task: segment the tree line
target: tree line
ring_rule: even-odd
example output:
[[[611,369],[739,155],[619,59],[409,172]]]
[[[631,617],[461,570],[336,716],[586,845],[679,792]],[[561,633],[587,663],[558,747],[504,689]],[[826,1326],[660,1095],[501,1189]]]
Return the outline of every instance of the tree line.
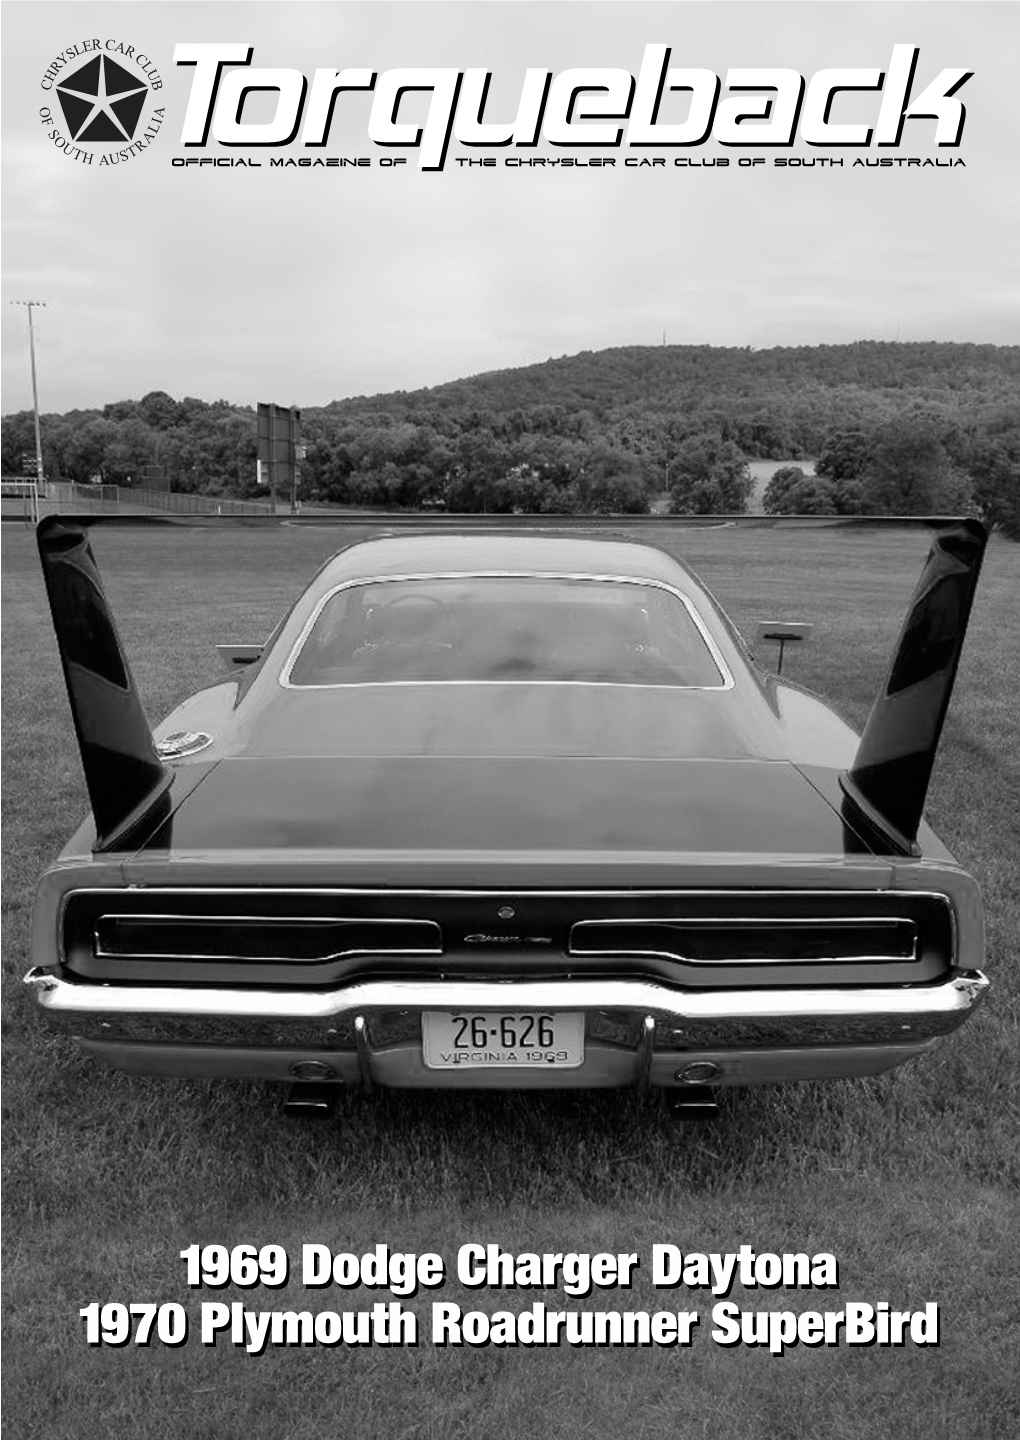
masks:
[[[795,464],[775,471],[762,498],[768,514],[934,514],[975,513],[1014,537],[1020,537],[1020,418],[1006,410],[989,418],[982,426],[952,424],[942,415],[916,410],[872,426],[836,431],[824,443],[811,475]]]
[[[513,513],[642,513],[654,500],[679,513],[742,512],[752,491],[748,458],[790,459],[767,488],[764,507],[771,513],[914,513],[976,510],[992,522],[1020,532],[1020,350],[1015,347],[864,343],[761,351],[704,347],[636,347],[594,352],[462,380],[427,390],[345,400],[303,411],[302,499],[331,504]],[[175,490],[238,496],[257,495],[255,408],[154,392],[137,399],[42,417],[44,460],[50,478],[139,485],[160,466]],[[34,446],[30,411],[5,417],[1,445],[4,474],[16,474]]]

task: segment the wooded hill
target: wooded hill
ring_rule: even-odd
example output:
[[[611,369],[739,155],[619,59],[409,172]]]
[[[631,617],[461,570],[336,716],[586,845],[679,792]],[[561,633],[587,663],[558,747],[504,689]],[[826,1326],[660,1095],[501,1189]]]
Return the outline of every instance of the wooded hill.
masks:
[[[697,419],[719,425],[753,458],[784,458],[817,454],[830,430],[888,419],[911,403],[948,412],[969,411],[976,417],[1020,399],[1020,347],[946,343],[858,342],[850,345],[758,349],[699,346],[628,347],[579,353],[516,369],[488,372],[428,389],[332,402],[324,414],[351,414],[384,409],[396,418],[425,412],[478,410],[505,417],[517,410],[540,412],[549,407],[571,413],[593,412],[609,423],[650,415],[666,420]]]
[[[772,496],[776,506],[848,511],[875,506],[919,510],[971,503],[1001,522],[1020,491],[1020,347],[938,343],[861,342],[850,345],[764,349],[687,346],[626,347],[574,355],[512,370],[495,371],[422,390],[350,398],[302,412],[307,456],[302,472],[302,495],[334,503],[444,506],[449,509],[640,511],[652,495],[668,488],[676,510],[742,510],[749,490],[745,459],[818,459],[821,480],[806,489],[794,478]],[[154,393],[42,420],[47,473],[62,478],[138,484],[145,465],[165,465],[174,488],[224,494],[254,493],[255,408]],[[16,474],[23,454],[32,451],[31,416],[26,411],[4,420],[3,472]],[[907,459],[918,472],[906,487],[891,482],[889,469]]]

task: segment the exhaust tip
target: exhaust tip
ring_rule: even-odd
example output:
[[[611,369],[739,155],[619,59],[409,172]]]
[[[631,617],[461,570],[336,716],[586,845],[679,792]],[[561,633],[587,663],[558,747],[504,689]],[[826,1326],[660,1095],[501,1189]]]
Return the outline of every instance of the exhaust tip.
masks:
[[[714,1091],[706,1086],[692,1084],[688,1082],[683,1089],[672,1093],[670,1097],[671,1110],[676,1118],[688,1120],[707,1120],[717,1116],[719,1108]]]
[[[336,1083],[325,1083],[320,1080],[306,1080],[293,1084],[283,1107],[284,1114],[289,1118],[328,1119],[333,1111],[340,1086]],[[304,1066],[309,1068],[319,1062],[302,1062],[290,1068],[293,1074]],[[333,1073],[329,1066],[321,1065],[321,1069]]]

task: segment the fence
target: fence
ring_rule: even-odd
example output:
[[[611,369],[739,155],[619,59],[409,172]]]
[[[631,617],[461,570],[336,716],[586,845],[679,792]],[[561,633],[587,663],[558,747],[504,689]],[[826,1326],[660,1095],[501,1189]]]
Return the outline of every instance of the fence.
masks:
[[[266,515],[271,513],[269,503],[261,501],[244,501],[199,494],[183,494],[140,488],[128,488],[111,485],[82,484],[75,482],[47,482],[40,489],[40,513],[51,513],[63,510],[74,513],[123,515],[162,513],[189,515],[221,515],[225,516]],[[7,481],[3,490],[6,497]]]
[[[272,513],[268,501],[244,501],[198,494],[188,494],[140,488],[122,491],[120,499],[121,505],[137,505],[147,511],[159,511],[164,513],[181,514],[239,516],[248,515],[264,515]]]
[[[36,517],[36,484],[34,480],[3,477],[0,481],[0,513],[6,516],[22,518],[33,521]]]

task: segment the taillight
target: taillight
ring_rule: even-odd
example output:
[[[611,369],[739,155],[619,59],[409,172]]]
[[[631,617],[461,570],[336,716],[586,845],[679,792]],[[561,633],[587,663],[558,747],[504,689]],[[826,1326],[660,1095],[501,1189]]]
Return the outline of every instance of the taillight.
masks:
[[[786,917],[743,921],[699,919],[667,920],[614,920],[582,921],[571,927],[569,952],[578,955],[606,954],[651,957],[700,964],[732,964],[837,963],[852,962],[871,963],[912,961],[917,955],[917,925],[910,919],[835,919],[831,921]]]
[[[441,954],[442,947],[439,926],[433,921],[389,919],[342,919],[307,917],[250,917],[226,914],[200,916],[102,914],[96,918],[94,929],[94,954],[99,958],[315,963],[366,954]]]

